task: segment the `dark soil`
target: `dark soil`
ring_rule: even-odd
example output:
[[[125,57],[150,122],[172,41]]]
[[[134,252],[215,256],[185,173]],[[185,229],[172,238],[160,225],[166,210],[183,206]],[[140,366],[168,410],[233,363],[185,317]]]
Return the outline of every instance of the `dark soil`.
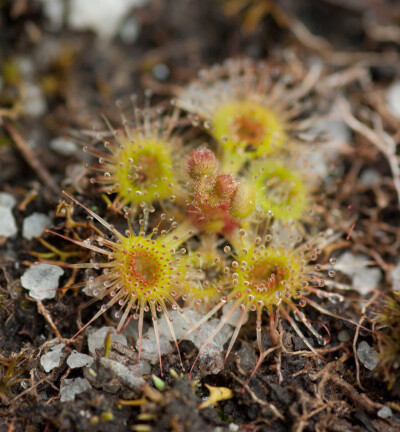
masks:
[[[250,320],[242,332],[223,371],[216,375],[204,376],[197,367],[190,380],[186,373],[175,379],[168,371],[172,368],[180,375],[181,369],[176,352],[163,358],[165,391],[155,390],[151,374],[145,377],[147,384],[142,390],[133,389],[118,381],[113,373],[99,366],[100,353],[95,365],[97,386],[76,396],[75,402],[59,402],[59,391],[62,380],[83,376],[81,369],[70,370],[65,362],[47,375],[38,362],[47,342],[57,338],[49,320],[21,286],[20,278],[28,265],[37,259],[29,253],[48,251],[39,241],[22,239],[21,229],[24,218],[34,212],[52,213],[61,199],[60,190],[72,183],[77,187],[77,199],[89,206],[105,209],[105,203],[88,193],[87,178],[78,179],[76,168],[86,156],[78,152],[69,156],[61,156],[49,147],[50,139],[101,126],[100,109],[113,121],[120,122],[115,102],[135,94],[143,101],[145,89],[152,89],[154,101],[166,105],[173,95],[175,86],[187,84],[200,69],[234,56],[278,60],[292,51],[303,65],[317,56],[323,63],[327,74],[342,73],[343,82],[335,91],[343,93],[357,115],[369,124],[368,110],[382,111],[381,93],[395,78],[400,79],[400,4],[389,0],[258,0],[283,7],[290,22],[283,22],[276,13],[267,14],[248,32],[243,27],[247,11],[231,16],[224,13],[223,3],[212,0],[155,0],[131,13],[141,26],[138,39],[131,44],[123,43],[118,36],[109,42],[99,41],[92,32],[72,32],[65,24],[57,31],[51,30],[38,0],[0,1],[0,67],[3,83],[0,93],[0,188],[18,198],[14,214],[19,230],[17,237],[0,240],[0,431],[152,431],[343,431],[400,431],[400,380],[389,391],[384,372],[379,367],[371,372],[354,359],[353,338],[366,341],[378,351],[376,334],[314,311],[308,316],[312,322],[322,322],[330,330],[331,341],[324,349],[324,361],[313,355],[286,321],[280,325],[284,349],[269,355],[244,391],[242,387],[257,361],[255,320]],[[388,292],[391,286],[390,271],[398,261],[400,241],[398,201],[388,158],[363,136],[355,133],[352,141],[336,163],[337,183],[319,199],[324,212],[322,220],[335,227],[342,226],[334,211],[341,210],[349,220],[356,221],[351,239],[337,254],[350,247],[353,253],[367,253],[384,274],[379,292]],[[87,322],[98,309],[96,304],[76,313],[87,297],[71,288],[62,298],[42,301],[44,308],[62,336],[69,339],[78,329],[78,323]],[[12,71],[17,59],[29,59],[33,67],[30,78],[40,85],[45,95],[46,110],[35,119],[22,110],[20,90],[25,77]],[[371,330],[380,296],[375,296],[365,311],[351,292],[343,304],[320,303],[332,312],[359,323]],[[205,384],[230,388],[234,397],[202,411],[197,408],[208,394]],[[50,182],[38,171],[18,144],[13,130],[30,149],[50,177]],[[197,352],[192,343],[184,341],[180,346],[185,368],[189,369]],[[387,115],[384,119],[384,128],[399,144],[400,122]],[[380,174],[374,185],[366,186],[358,181],[363,172],[371,167]],[[368,74],[370,81],[346,79],[347,73],[358,68]],[[397,37],[377,38],[378,28],[397,28]],[[376,415],[383,406],[391,406],[393,416],[384,419]],[[300,20],[317,39],[295,32]],[[74,341],[73,349],[87,353],[86,338]],[[122,353],[113,358],[129,364],[129,354]],[[122,400],[143,400],[136,406],[124,406]],[[156,66],[165,65],[166,75],[159,78]],[[109,325],[110,318],[102,316],[96,325]],[[351,338],[344,342],[338,338],[343,329]],[[264,347],[272,346],[271,337],[264,335]],[[66,271],[60,283],[67,283],[72,272]],[[115,391],[102,387],[104,383],[115,383]],[[85,215],[77,210],[75,219],[85,221]],[[63,225],[63,219],[54,217],[54,226]],[[153,366],[152,373],[160,377],[160,367]]]

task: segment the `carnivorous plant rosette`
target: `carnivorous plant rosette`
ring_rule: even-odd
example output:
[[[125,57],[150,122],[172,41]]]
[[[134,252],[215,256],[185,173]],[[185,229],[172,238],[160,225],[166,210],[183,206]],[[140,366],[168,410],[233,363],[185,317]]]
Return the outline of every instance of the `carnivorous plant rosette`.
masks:
[[[142,217],[138,221],[140,228],[137,233],[130,224],[124,235],[100,216],[81,204],[73,198],[69,197],[74,203],[79,205],[111,234],[112,238],[98,230],[98,235],[81,242],[53,232],[52,233],[95,253],[99,256],[86,263],[67,264],[63,266],[76,269],[92,269],[101,273],[96,276],[90,276],[87,287],[95,298],[99,300],[106,299],[99,311],[79,330],[78,334],[105,312],[115,306],[119,307],[114,316],[119,320],[116,332],[121,332],[132,318],[138,319],[139,345],[139,361],[141,352],[144,314],[150,311],[159,352],[160,353],[160,343],[158,327],[158,314],[163,313],[169,318],[168,307],[182,311],[178,303],[179,298],[191,294],[191,266],[186,249],[182,247],[183,243],[194,234],[184,226],[172,222],[168,230],[160,229],[160,225],[167,219],[163,213],[160,217],[160,223],[147,235],[145,231],[146,219],[149,213],[149,209],[144,209]],[[167,319],[170,332],[177,348],[178,346],[171,319]],[[160,366],[162,370],[161,357],[159,353]],[[183,313],[183,318],[188,321]]]
[[[162,115],[154,109],[143,109],[135,108],[135,121],[129,122],[123,115],[123,129],[115,129],[105,116],[104,119],[111,133],[110,140],[100,137],[106,150],[102,151],[94,146],[86,145],[84,151],[93,155],[98,158],[98,163],[90,169],[101,174],[91,179],[92,183],[101,184],[99,191],[114,195],[113,206],[119,210],[128,205],[132,208],[145,207],[151,208],[155,203],[165,200],[173,200],[184,193],[179,181],[179,161],[182,156],[182,149],[180,140],[174,132],[178,116],[178,109],[171,114]]]
[[[294,83],[289,80],[290,76],[275,64],[245,59],[241,60],[228,60],[224,63],[200,72],[198,80],[179,90],[176,105],[190,113],[196,124],[201,122],[219,144],[222,168],[230,170],[234,173],[238,172],[246,161],[257,158],[262,158],[287,149],[300,139],[301,133],[309,126],[306,112],[309,107],[303,100],[308,95],[310,88],[303,82]]]

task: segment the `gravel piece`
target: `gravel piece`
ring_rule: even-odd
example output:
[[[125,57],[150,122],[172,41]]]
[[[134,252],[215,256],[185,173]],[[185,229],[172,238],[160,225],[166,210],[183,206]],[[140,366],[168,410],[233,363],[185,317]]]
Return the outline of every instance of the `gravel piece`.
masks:
[[[140,33],[141,28],[140,25],[137,20],[133,17],[127,19],[123,25],[122,25],[120,30],[119,35],[122,41],[126,44],[130,44],[134,43],[137,39]]]
[[[140,360],[138,365],[128,365],[128,367],[132,373],[136,376],[141,377],[144,375],[146,375],[150,374],[151,370],[151,366],[148,362],[144,360]]]
[[[378,353],[365,341],[361,341],[357,348],[357,356],[360,361],[366,368],[370,370],[374,370],[379,363],[379,358]]]
[[[338,258],[335,268],[351,278],[353,288],[358,291],[363,295],[367,295],[372,290],[377,289],[382,277],[382,273],[380,269],[376,267],[367,267],[367,263],[369,260],[367,256],[362,254],[354,255],[350,252],[346,252]]]
[[[400,293],[400,260],[395,267],[391,270],[390,275],[393,284],[392,286],[392,290],[397,292]]]
[[[40,357],[40,362],[43,368],[47,373],[54,369],[55,368],[60,366],[62,357],[64,355],[62,351],[65,345],[63,342],[52,347],[50,351]]]
[[[341,330],[338,335],[338,338],[340,342],[345,342],[343,343],[350,341],[350,335],[348,331],[346,330]]]
[[[390,113],[394,116],[398,118],[400,118],[400,81],[396,81],[388,87],[386,94],[386,99],[387,107]]]
[[[106,326],[96,330],[88,335],[88,345],[89,351],[92,355],[96,355],[96,349],[104,348],[104,344],[107,333],[111,330],[111,342],[118,342],[124,345],[127,345],[127,340],[125,336],[121,334],[117,334],[115,327]]]
[[[148,3],[148,0],[84,0],[71,0],[69,6],[68,26],[74,30],[93,30],[99,38],[107,40],[113,38],[118,32],[124,19],[132,8],[141,7]]]
[[[182,314],[176,310],[172,310],[168,312],[169,316],[172,320],[171,324],[174,330],[175,336],[178,341],[184,337],[184,339],[192,342],[198,349],[202,348],[199,360],[199,366],[203,374],[212,373],[217,373],[221,370],[223,365],[225,352],[223,348],[224,344],[231,338],[234,329],[229,325],[224,325],[222,329],[210,340],[210,344],[203,347],[205,340],[213,333],[215,329],[220,323],[220,319],[212,319],[205,323],[196,331],[186,334],[192,329],[191,322],[194,326],[201,319],[203,315],[196,311],[185,307]],[[141,357],[153,364],[159,363],[159,353],[156,341],[153,327],[149,327],[143,336]],[[160,349],[161,355],[165,355],[176,349],[173,343],[173,339],[167,322],[167,318],[164,314],[158,322],[158,326],[160,338]],[[137,351],[139,349],[139,339],[136,344]],[[189,324],[183,317],[183,313],[189,322]]]
[[[29,290],[29,295],[33,298],[40,300],[47,299],[51,299],[56,297],[57,290],[59,286],[59,277],[65,273],[63,269],[57,266],[44,263],[33,265],[21,276],[21,283],[23,287]]]
[[[376,185],[380,176],[380,174],[374,169],[370,168],[363,171],[360,177],[360,183],[361,183],[366,186],[369,187]]]
[[[159,352],[153,328],[149,328],[147,332],[143,335],[142,340],[142,345],[141,358],[148,361],[153,364],[157,363],[159,359]],[[160,350],[161,356],[166,354],[170,352],[172,348],[168,338],[160,337]],[[137,351],[139,349],[139,339],[136,344]]]
[[[12,212],[11,208],[3,206],[0,205],[0,237],[10,237],[14,236],[18,232],[14,216]]]
[[[47,227],[51,225],[52,221],[47,215],[40,213],[35,212],[31,215],[25,218],[23,224],[22,234],[25,239],[29,240],[40,237],[43,232]]]
[[[236,327],[237,324],[243,312],[238,309],[236,309],[230,316],[226,322],[228,324],[234,327]],[[232,303],[227,303],[223,306],[222,311],[222,313],[223,317],[226,316],[232,307]],[[247,315],[244,321],[243,320],[243,325],[247,323],[249,314],[248,316],[248,313]]]
[[[393,413],[390,407],[388,406],[383,406],[377,413],[377,415],[381,418],[385,419],[393,416]]]
[[[91,389],[91,386],[89,382],[86,378],[77,378],[73,379],[65,379],[62,384],[60,390],[60,402],[74,401],[76,395]]]
[[[37,85],[29,83],[26,83],[23,93],[23,104],[25,112],[29,115],[36,118],[41,117],[47,110],[47,105],[46,100],[42,92],[41,88]]]
[[[142,385],[145,384],[145,380],[140,377],[135,376],[135,374],[127,367],[116,361],[103,357],[99,359],[99,364],[103,367],[107,369],[112,371],[120,383],[129,388],[133,390],[139,390]]]
[[[10,194],[5,192],[0,192],[0,206],[5,207],[11,209],[16,205],[16,200],[13,195]]]
[[[74,154],[78,151],[78,147],[77,146],[73,141],[66,139],[62,137],[58,137],[50,141],[50,148],[56,152],[62,155],[66,156],[70,156]]]
[[[49,28],[53,31],[57,31],[61,30],[65,11],[65,5],[63,0],[40,0],[43,6],[43,12],[45,16],[48,20]]]
[[[81,368],[86,366],[90,367],[93,364],[94,360],[91,356],[77,352],[75,349],[70,355],[67,360],[67,362],[68,366],[72,369],[77,368]]]

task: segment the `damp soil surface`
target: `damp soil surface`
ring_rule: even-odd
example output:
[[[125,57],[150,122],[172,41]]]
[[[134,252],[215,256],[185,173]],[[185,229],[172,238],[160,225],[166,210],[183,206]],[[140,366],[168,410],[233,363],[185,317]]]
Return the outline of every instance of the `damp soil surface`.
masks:
[[[70,188],[84,205],[106,211],[106,202],[90,194],[90,181],[81,168],[88,159],[80,150],[62,151],[49,145],[55,138],[76,136],[76,132],[95,138],[93,127],[103,128],[100,110],[114,123],[121,122],[116,100],[127,102],[133,94],[142,104],[146,90],[151,90],[153,102],[167,107],[177,88],[195,78],[199,70],[234,56],[282,62],[295,69],[321,63],[334,92],[344,98],[357,118],[375,132],[385,131],[397,144],[400,139],[400,122],[386,108],[385,90],[400,76],[400,5],[394,0],[258,0],[240,1],[154,0],[132,11],[125,19],[134,19],[139,33],[131,40],[118,35],[106,41],[90,31],[73,31],[65,22],[54,28],[42,9],[45,2],[29,0],[0,1],[0,191],[12,194],[18,202],[12,211],[19,231],[15,236],[0,238],[0,431],[188,431],[192,432],[219,431],[400,431],[400,381],[395,379],[389,389],[386,372],[378,366],[369,371],[355,354],[360,341],[366,341],[377,354],[379,348],[374,326],[377,304],[392,287],[391,269],[397,264],[400,241],[399,195],[396,191],[392,160],[396,160],[396,148],[389,150],[359,131],[351,131],[351,139],[334,160],[335,181],[330,183],[319,203],[323,221],[339,232],[341,245],[333,252],[338,256],[346,251],[365,255],[382,274],[377,289],[366,294],[361,303],[358,290],[348,292],[344,303],[315,298],[328,312],[348,319],[343,321],[314,309],[306,316],[322,331],[330,332],[330,344],[318,346],[310,334],[306,334],[318,355],[310,350],[285,319],[279,325],[280,345],[276,349],[266,330],[262,346],[272,348],[250,382],[246,383],[258,359],[255,317],[251,318],[240,333],[222,372],[206,376],[197,365],[189,378],[187,373],[198,351],[190,341],[180,343],[184,372],[175,351],[162,359],[164,374],[156,363],[138,385],[126,379],[116,365],[135,365],[136,352],[113,343],[105,361],[104,352],[98,351],[91,370],[70,369],[63,356],[59,366],[46,373],[39,360],[52,344],[69,338],[98,311],[98,303],[80,309],[88,297],[74,288],[50,300],[34,301],[19,281],[26,268],[38,259],[31,252],[48,254],[48,246],[37,239],[26,240],[22,235],[23,219],[35,212],[50,214],[56,230],[66,221],[53,215],[62,198],[61,189]],[[60,388],[66,379],[87,377],[93,385],[69,401],[60,401]],[[231,389],[230,397],[213,406],[198,409],[210,394],[207,386]],[[86,337],[77,337],[66,350],[88,353]],[[77,276],[67,269],[60,281],[66,287]],[[96,327],[116,324],[105,314],[96,321]],[[84,211],[75,211],[76,221],[86,222]],[[153,374],[165,383],[153,382]],[[200,130],[195,139],[205,139]],[[342,283],[351,283],[343,274]],[[32,94],[23,96],[29,86]]]

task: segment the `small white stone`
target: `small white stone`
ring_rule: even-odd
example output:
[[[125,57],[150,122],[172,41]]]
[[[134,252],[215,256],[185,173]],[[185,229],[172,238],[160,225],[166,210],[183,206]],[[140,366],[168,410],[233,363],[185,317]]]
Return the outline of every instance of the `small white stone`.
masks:
[[[133,390],[137,390],[145,384],[144,379],[135,375],[128,367],[116,361],[103,357],[98,360],[100,365],[100,366],[112,371],[115,376],[121,384]]]
[[[130,44],[134,43],[137,39],[139,35],[140,31],[140,26],[136,19],[132,17],[128,19],[127,19],[123,25],[122,26],[119,35],[122,41],[126,44]]]
[[[321,137],[326,143],[335,144],[341,144],[349,142],[352,136],[352,132],[343,119],[339,106],[335,101],[331,110],[322,118],[316,120],[311,128],[308,132],[308,136],[313,139],[317,139],[317,137]],[[326,150],[326,155],[329,156],[329,151],[332,151],[332,147],[327,148],[323,146],[321,148]]]
[[[41,356],[40,361],[41,364],[43,368],[47,373],[51,371],[53,369],[60,366],[61,360],[63,356],[63,352],[62,351],[65,345],[66,344],[62,343],[54,346],[53,346],[49,352]]]
[[[230,316],[227,321],[226,323],[234,327],[236,327],[237,324],[243,312],[238,309],[236,309]],[[221,319],[226,316],[231,309],[233,304],[227,303],[223,306],[222,311],[223,315]],[[245,319],[244,318],[243,324],[246,324],[248,320],[248,313]]]
[[[391,85],[389,86],[386,93],[386,97],[387,107],[390,113],[394,116],[398,118],[400,118],[400,81],[396,81]]]
[[[381,280],[382,276],[381,270],[376,267],[368,267],[368,257],[364,254],[354,255],[350,252],[346,252],[338,258],[335,268],[351,278],[353,288],[358,291],[363,295],[365,295],[377,288]]]
[[[220,319],[214,319],[202,324],[198,329],[192,331],[188,334],[203,316],[203,315],[196,311],[188,308],[183,308],[183,314],[176,310],[172,310],[168,312],[169,316],[172,320],[171,325],[172,326],[177,340],[184,339],[192,342],[198,349],[202,349],[199,359],[199,366],[203,373],[218,373],[222,368],[224,360],[224,352],[223,347],[226,342],[231,338],[233,331],[232,327],[226,324],[222,328],[210,341],[209,344],[205,344],[205,340],[211,336],[215,329],[220,323]],[[143,337],[142,346],[142,358],[154,364],[159,361],[159,353],[154,333],[154,329],[150,327]],[[164,314],[158,322],[158,326],[160,338],[160,347],[161,355],[165,355],[175,349],[173,343],[173,338],[165,315]],[[139,349],[139,340],[135,348]],[[184,313],[186,319],[182,318]]]
[[[381,418],[385,419],[393,416],[393,413],[390,407],[388,406],[383,406],[377,413],[377,415]]]
[[[365,262],[367,261],[367,257],[364,255],[360,255],[356,256],[349,252],[345,252],[338,258],[334,268],[341,271],[344,274],[351,277],[355,274],[357,268],[365,268]]]
[[[210,339],[211,347],[207,346],[203,348],[203,352],[200,357],[207,355],[207,350],[213,346],[220,350],[222,354],[224,344],[230,339],[233,333],[232,327],[228,325],[224,325],[212,339]],[[220,323],[221,319],[214,318],[214,319],[208,321],[200,326],[199,331],[204,338],[208,340],[208,339],[213,333],[215,329]],[[193,341],[198,349],[205,344],[204,340],[197,332],[193,332],[194,336]]]
[[[127,340],[125,336],[121,334],[117,334],[115,328],[110,326],[105,326],[93,332],[88,335],[88,345],[89,351],[92,355],[96,355],[96,349],[100,349],[104,347],[105,339],[107,334],[111,329],[111,342],[118,342],[124,345],[127,345]]]
[[[46,112],[47,108],[47,103],[45,98],[40,87],[36,85],[30,83],[26,83],[26,84],[23,88],[22,96],[24,109],[27,114],[31,116],[36,118],[42,116]]]
[[[367,267],[362,270],[360,270],[354,275],[353,280],[353,288],[359,291],[362,295],[366,295],[377,288],[381,280],[382,276],[381,270],[378,267],[370,268]]]
[[[93,364],[94,360],[91,356],[77,352],[75,349],[70,355],[67,360],[67,362],[68,366],[72,369],[77,368],[81,368],[86,366],[90,367]]]
[[[360,183],[361,183],[366,186],[370,187],[376,185],[380,176],[378,172],[375,170],[371,168],[364,170],[360,177]]]
[[[211,335],[215,328],[220,323],[220,319],[216,319],[210,320],[202,324],[196,331],[192,329],[203,316],[202,314],[189,308],[184,308],[182,314],[177,311],[169,311],[170,318],[173,320],[171,324],[172,324],[176,337],[179,340],[185,336],[185,339],[191,341],[198,349],[205,343],[204,338],[206,339]],[[232,328],[228,325],[224,325],[211,342],[221,346],[226,343],[232,333]],[[172,337],[165,316],[163,315],[159,322],[160,335],[172,341]],[[184,314],[189,323],[183,318],[183,314]],[[186,334],[191,330],[192,330],[190,334]]]
[[[99,38],[106,39],[111,39],[116,35],[124,18],[132,8],[144,6],[149,0],[121,0],[117,1],[113,0],[71,0],[69,7],[68,25],[75,30],[93,30]]]
[[[50,148],[61,155],[68,156],[72,155],[76,153],[78,149],[77,145],[71,140],[61,137],[57,137],[59,138],[52,139],[50,142]]]
[[[187,308],[183,308],[183,314],[176,310],[168,311],[169,316],[172,320],[171,325],[174,330],[175,335],[178,340],[182,339],[185,335],[185,340],[191,340],[195,331],[193,331],[190,335],[186,336],[187,333],[192,329],[191,325],[184,319],[182,315],[184,314],[188,321],[194,325],[202,318],[202,314],[201,314],[195,310]],[[159,327],[160,336],[168,340],[173,340],[171,334],[167,321],[167,317],[163,314],[161,318],[158,323]]]
[[[239,429],[239,425],[232,423],[230,423],[229,426],[229,431],[232,432],[237,432]]]
[[[328,177],[331,172],[329,168],[329,163],[335,160],[338,154],[338,149],[345,143],[350,142],[352,133],[350,129],[343,120],[337,103],[334,103],[332,109],[325,117],[316,121],[312,127],[307,133],[309,139],[314,140],[324,140],[324,142],[318,144],[310,147],[309,149],[305,148],[299,154],[297,164],[303,170],[305,169],[314,175],[308,177],[312,181],[315,177],[324,179]]]
[[[5,192],[0,192],[0,206],[5,207],[11,209],[15,206],[16,202],[16,200],[13,195],[10,194]]]
[[[338,335],[338,338],[340,342],[344,342],[344,343],[349,341],[350,340],[350,336],[347,330],[341,330]]]
[[[308,152],[302,157],[307,161],[304,165],[308,167],[317,177],[322,179],[327,178],[329,174],[328,163],[327,163],[330,158],[327,157],[325,149],[322,146],[314,152]]]
[[[23,223],[23,227],[22,234],[25,239],[29,240],[40,237],[44,230],[51,225],[52,221],[47,215],[40,213],[35,212],[31,215],[25,218]]]
[[[146,375],[150,374],[151,370],[151,366],[148,362],[144,360],[140,360],[138,364],[133,365],[129,365],[128,367],[133,374],[138,377],[143,377],[141,376]]]
[[[12,212],[11,208],[3,206],[0,205],[0,237],[10,237],[14,236],[18,232],[14,216]]]
[[[370,370],[374,370],[379,363],[379,358],[378,353],[365,341],[361,341],[363,342],[360,342],[357,348],[357,356],[360,361],[366,368]]]
[[[63,22],[63,18],[65,11],[65,5],[63,0],[40,0],[43,6],[43,10],[44,14],[49,21],[50,29],[54,31],[61,30]]]
[[[55,298],[57,290],[59,286],[59,277],[64,274],[64,270],[58,266],[41,263],[42,264],[33,265],[22,275],[21,280],[22,286],[30,291],[29,295],[33,298],[40,300]]]
[[[158,63],[153,67],[152,72],[154,78],[160,81],[164,81],[167,80],[170,74],[170,70],[168,66],[167,65],[162,63]]]
[[[146,334],[143,335],[142,340],[142,347],[141,358],[148,361],[153,364],[156,364],[159,360],[159,352],[153,328],[149,328]],[[171,351],[171,345],[168,340],[164,338],[160,338],[160,350],[161,356],[166,354]],[[139,350],[139,341],[137,341],[136,346],[137,350]]]
[[[91,389],[91,386],[89,382],[86,378],[77,378],[73,379],[65,379],[61,385],[60,390],[60,401],[63,402],[70,401],[74,401],[76,395],[84,392]]]
[[[329,142],[334,143],[345,143],[350,141],[351,137],[351,132],[349,128],[343,120],[338,120],[322,119],[318,121],[312,128],[313,132],[316,136],[320,134]]]
[[[392,280],[392,290],[397,292],[400,293],[400,260],[395,267],[391,270],[390,275],[390,276]]]
[[[15,62],[18,70],[23,76],[26,80],[32,80],[36,70],[36,67],[32,58],[27,56],[19,56],[15,58]]]
[[[197,330],[193,330],[190,334],[186,334],[197,324],[197,322],[204,316],[197,311],[187,308],[182,310],[186,318],[191,324],[188,323],[178,311],[170,311],[169,314],[172,319],[172,324],[176,337],[178,341],[183,338],[192,342],[198,349],[202,349],[200,356],[200,364],[203,368],[202,372],[209,373],[217,373],[222,369],[224,357],[223,345],[231,338],[233,331],[232,327],[226,324],[220,330],[205,346],[205,341],[211,336],[217,326],[220,324],[221,320],[216,318],[203,323]],[[159,321],[160,340],[166,340],[173,341],[165,315]],[[158,359],[158,351],[156,351]]]

